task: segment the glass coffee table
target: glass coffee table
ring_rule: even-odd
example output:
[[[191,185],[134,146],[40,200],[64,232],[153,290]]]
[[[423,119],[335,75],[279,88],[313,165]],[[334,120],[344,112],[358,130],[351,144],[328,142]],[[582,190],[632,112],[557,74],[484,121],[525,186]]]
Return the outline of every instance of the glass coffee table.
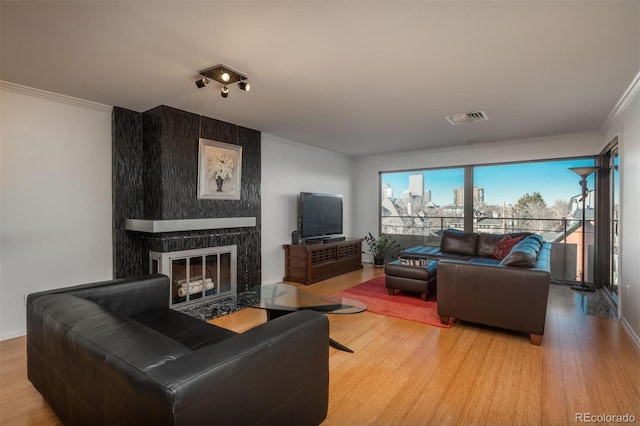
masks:
[[[353,314],[362,312],[366,310],[367,306],[363,303],[356,300],[333,296],[326,296],[307,292],[295,286],[286,284],[267,284],[253,289],[259,296],[259,302],[250,306],[254,308],[265,309],[267,314],[267,319],[271,320],[296,311],[303,310],[311,310],[327,314]],[[351,349],[330,338],[328,343],[334,348],[348,352],[353,353]]]

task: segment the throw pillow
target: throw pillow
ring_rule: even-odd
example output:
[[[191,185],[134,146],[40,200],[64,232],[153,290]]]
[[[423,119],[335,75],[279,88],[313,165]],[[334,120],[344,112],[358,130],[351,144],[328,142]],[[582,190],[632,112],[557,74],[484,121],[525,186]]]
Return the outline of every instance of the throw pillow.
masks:
[[[504,266],[527,267],[531,267],[535,264],[537,257],[537,251],[531,247],[527,247],[517,248],[512,249],[505,258],[501,260],[500,265]]]
[[[492,257],[496,259],[501,260],[508,255],[511,250],[517,243],[523,239],[523,236],[514,238],[510,237],[512,236],[507,235],[499,241],[493,253]]]

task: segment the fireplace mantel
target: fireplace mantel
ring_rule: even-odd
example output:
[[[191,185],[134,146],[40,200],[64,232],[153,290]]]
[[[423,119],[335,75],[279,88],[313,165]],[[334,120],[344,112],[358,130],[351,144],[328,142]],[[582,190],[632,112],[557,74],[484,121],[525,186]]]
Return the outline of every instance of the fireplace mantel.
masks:
[[[125,230],[132,231],[150,233],[160,233],[203,230],[233,228],[256,227],[256,217],[230,217],[226,218],[183,219],[175,220],[157,220],[125,219]]]

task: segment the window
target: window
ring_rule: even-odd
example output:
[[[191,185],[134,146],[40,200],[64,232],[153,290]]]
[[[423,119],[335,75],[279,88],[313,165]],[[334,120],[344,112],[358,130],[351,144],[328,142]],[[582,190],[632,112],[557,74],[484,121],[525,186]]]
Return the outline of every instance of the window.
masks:
[[[450,228],[464,229],[464,168],[447,168],[426,170],[380,173],[381,192],[381,233],[419,237],[421,243],[425,245],[433,243],[438,244],[442,230]]]
[[[569,170],[570,167],[594,166],[595,159],[568,160],[522,163],[474,167],[474,195],[477,189],[482,196],[474,199],[474,231],[501,233],[519,231],[533,232],[543,235],[547,241],[554,241],[564,235],[572,225],[581,219],[581,194],[580,177]],[[594,204],[593,188],[594,174],[587,179],[589,194],[586,200],[587,217],[593,218]]]

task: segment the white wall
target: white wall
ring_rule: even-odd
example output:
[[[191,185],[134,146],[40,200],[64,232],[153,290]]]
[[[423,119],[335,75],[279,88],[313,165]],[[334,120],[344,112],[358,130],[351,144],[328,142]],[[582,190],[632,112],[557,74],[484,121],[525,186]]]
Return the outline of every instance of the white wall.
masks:
[[[281,245],[291,243],[291,232],[297,228],[297,205],[299,192],[317,192],[342,194],[344,206],[344,235],[349,236],[358,236],[353,233],[354,211],[354,191],[352,185],[353,160],[343,156],[319,150],[262,133],[262,189],[261,210],[262,220],[261,224],[262,240],[262,283],[271,283],[280,282],[284,276],[284,251]]]
[[[1,137],[0,156],[0,340],[24,334],[26,329],[24,295],[41,290],[112,278],[111,199],[111,115],[109,107],[2,82],[0,86],[1,107],[0,116]]]
[[[620,234],[619,283],[619,300],[620,320],[627,329],[638,346],[640,346],[640,261],[640,198],[639,194],[640,182],[640,73],[639,73],[610,116],[603,128],[602,149],[617,135],[619,140],[620,170],[621,182],[619,236]]]
[[[400,154],[359,158],[356,163],[355,185],[356,189],[356,223],[355,234],[363,235],[370,231],[377,235],[380,196],[378,192],[378,174],[382,171],[394,171],[441,167],[463,166],[473,164],[483,164],[585,156],[598,154],[601,148],[600,136],[596,132],[533,139],[477,144],[459,147],[435,149]]]

